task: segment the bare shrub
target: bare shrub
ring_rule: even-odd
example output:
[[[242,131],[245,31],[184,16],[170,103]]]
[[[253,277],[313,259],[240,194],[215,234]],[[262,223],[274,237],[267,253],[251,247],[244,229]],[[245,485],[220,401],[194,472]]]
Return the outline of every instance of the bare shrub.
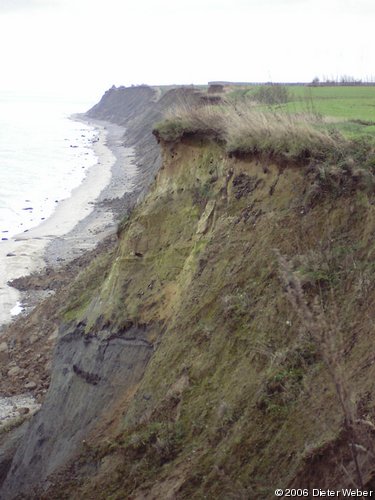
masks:
[[[276,251],[279,263],[281,277],[284,284],[289,301],[298,315],[302,326],[301,335],[305,335],[315,344],[333,383],[339,404],[341,408],[349,447],[353,462],[353,474],[342,464],[342,468],[346,476],[357,487],[363,490],[364,482],[364,476],[361,467],[366,460],[373,461],[374,453],[370,433],[375,427],[370,421],[360,419],[357,414],[357,410],[350,385],[345,374],[344,362],[344,346],[342,333],[334,300],[330,308],[324,306],[320,298],[316,296],[314,300],[309,302],[305,296],[300,278],[291,268],[287,260]],[[360,454],[365,455],[365,460],[360,458]]]
[[[272,105],[285,103],[289,101],[290,99],[289,91],[287,87],[283,85],[262,85],[252,94],[252,98],[258,102],[267,104]]]

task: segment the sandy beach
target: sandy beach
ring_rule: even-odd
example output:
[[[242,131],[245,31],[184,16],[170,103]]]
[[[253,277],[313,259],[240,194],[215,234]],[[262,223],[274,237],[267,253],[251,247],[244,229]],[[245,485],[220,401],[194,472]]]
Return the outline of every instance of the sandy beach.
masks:
[[[132,191],[136,174],[136,167],[133,161],[133,150],[122,146],[123,128],[107,122],[88,120],[83,120],[98,129],[98,140],[92,144],[98,160],[96,164],[89,168],[83,182],[74,190],[69,198],[59,201],[53,214],[38,226],[7,241],[2,241],[0,245],[0,260],[6,264],[0,267],[0,326],[9,323],[15,315],[22,311],[22,298],[20,292],[7,284],[11,280],[41,270],[47,266],[54,266],[68,262],[88,250],[93,248],[104,238],[115,231],[116,227],[112,205],[126,193]]]

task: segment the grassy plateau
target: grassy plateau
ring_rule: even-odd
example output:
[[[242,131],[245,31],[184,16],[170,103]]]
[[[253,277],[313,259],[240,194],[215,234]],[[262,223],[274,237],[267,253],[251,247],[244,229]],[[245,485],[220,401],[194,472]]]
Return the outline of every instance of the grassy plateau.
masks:
[[[323,86],[319,87],[305,86],[287,86],[288,99],[284,102],[268,105],[264,103],[257,104],[261,108],[276,109],[281,112],[294,113],[311,113],[324,117],[327,123],[331,123],[345,135],[352,137],[367,135],[373,135],[375,131],[375,86]],[[261,87],[253,86],[232,91],[228,94],[236,100],[248,99],[253,100]]]

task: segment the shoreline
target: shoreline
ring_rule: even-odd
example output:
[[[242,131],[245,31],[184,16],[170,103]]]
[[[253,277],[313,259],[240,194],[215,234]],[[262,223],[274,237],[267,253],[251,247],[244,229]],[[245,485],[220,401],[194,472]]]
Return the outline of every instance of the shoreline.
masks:
[[[98,140],[92,144],[97,162],[89,168],[81,184],[74,189],[69,197],[60,201],[55,210],[48,219],[26,233],[19,234],[0,244],[0,257],[6,265],[0,270],[0,331],[19,315],[13,314],[22,312],[22,300],[26,295],[6,283],[12,280],[38,272],[48,267],[58,267],[68,263],[85,252],[92,249],[102,240],[116,231],[114,204],[119,204],[125,193],[132,191],[137,173],[137,169],[133,162],[134,154],[133,149],[124,147],[123,142],[124,128],[109,122],[94,120],[81,115],[73,115],[71,119],[93,126],[98,133]]]

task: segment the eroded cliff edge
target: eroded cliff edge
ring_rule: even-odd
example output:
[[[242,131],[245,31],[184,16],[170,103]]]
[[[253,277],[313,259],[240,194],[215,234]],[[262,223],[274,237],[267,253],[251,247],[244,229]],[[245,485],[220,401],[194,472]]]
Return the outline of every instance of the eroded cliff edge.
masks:
[[[199,133],[168,141],[159,136],[163,153],[162,167],[149,193],[119,225],[117,247],[98,256],[76,279],[64,308],[50,389],[40,412],[32,420],[25,439],[20,444],[3,486],[4,499],[21,493],[28,498],[269,498],[276,487],[328,488],[355,485],[373,487],[372,455],[374,407],[373,327],[371,313],[374,301],[372,252],[375,224],[372,183],[361,183],[354,168],[332,173],[330,184],[311,163],[287,163],[261,155],[228,156],[221,142]]]

